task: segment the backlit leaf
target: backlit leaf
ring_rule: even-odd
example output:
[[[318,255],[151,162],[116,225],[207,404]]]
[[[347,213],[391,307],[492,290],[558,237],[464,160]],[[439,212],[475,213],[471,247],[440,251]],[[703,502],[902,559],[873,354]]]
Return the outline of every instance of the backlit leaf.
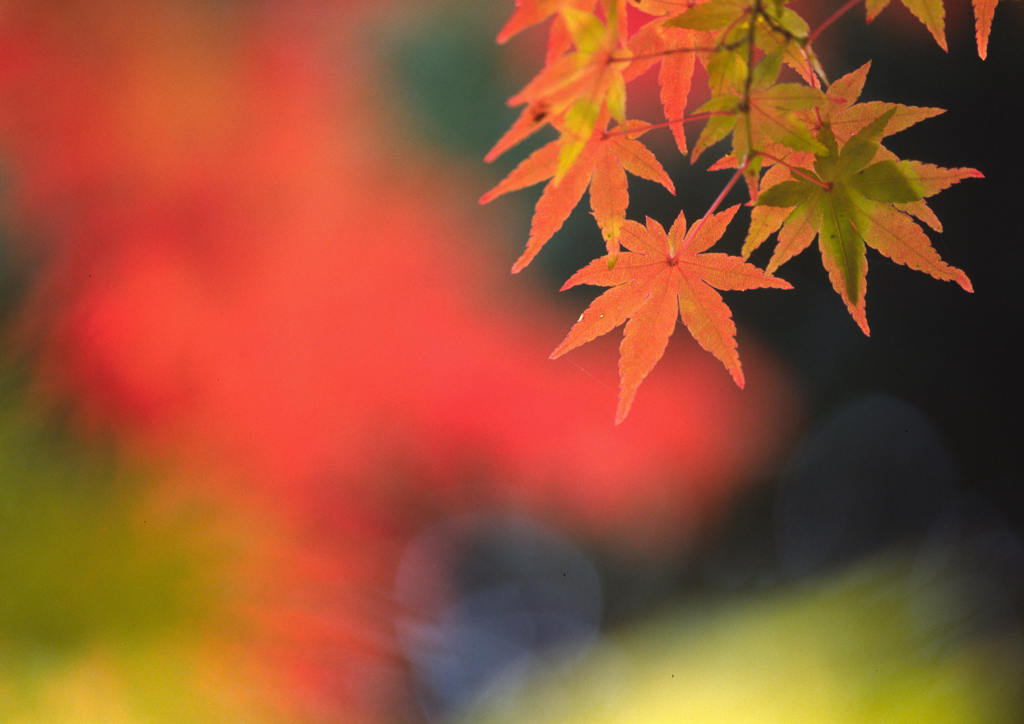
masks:
[[[625,172],[659,183],[672,193],[676,191],[669,176],[650,150],[631,135],[643,133],[648,124],[633,121],[606,134],[597,134],[584,144],[577,157],[561,179],[556,178],[563,147],[558,140],[549,143],[532,153],[495,187],[481,197],[480,203],[485,204],[501,195],[550,179],[536,206],[525,251],[512,267],[514,273],[526,267],[565,221],[589,187],[592,211],[601,229],[610,257],[617,253],[619,236],[628,204],[628,191]]]
[[[720,360],[741,388],[744,380],[736,345],[736,328],[729,310],[717,290],[744,290],[769,287],[788,289],[790,284],[738,258],[719,253],[702,253],[720,238],[739,207],[735,206],[701,221],[688,233],[682,212],[669,232],[649,218],[645,227],[631,220],[624,223],[620,240],[627,251],[619,253],[614,266],[609,268],[609,257],[598,258],[571,276],[562,289],[582,284],[611,287],[593,301],[552,354],[553,359],[625,323],[624,337],[620,347],[620,392],[615,424],[626,418],[639,386],[663,355],[678,318],[700,345]]]
[[[965,178],[980,177],[974,169],[945,169],[928,164],[900,161],[879,143],[898,109],[892,106],[843,143],[837,143],[828,125],[823,126],[818,137],[829,153],[816,156],[813,168],[795,168],[792,178],[772,185],[760,194],[757,204],[768,209],[792,208],[778,232],[779,241],[767,269],[770,273],[811,244],[816,234],[823,262],[833,286],[864,333],[869,334],[865,304],[867,264],[865,245],[870,246],[894,261],[942,280],[954,281],[967,291],[973,290],[964,272],[943,262],[910,213],[934,227],[940,226],[923,199]],[[856,92],[860,82],[855,78],[847,80],[846,86]]]

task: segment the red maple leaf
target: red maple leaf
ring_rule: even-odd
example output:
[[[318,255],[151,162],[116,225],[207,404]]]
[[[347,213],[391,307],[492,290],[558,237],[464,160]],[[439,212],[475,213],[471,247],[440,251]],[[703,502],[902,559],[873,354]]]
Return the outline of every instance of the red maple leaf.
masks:
[[[629,252],[598,258],[574,274],[563,286],[563,290],[582,284],[611,287],[592,302],[551,355],[553,359],[626,323],[620,350],[620,389],[616,425],[627,416],[639,386],[662,356],[679,317],[700,345],[721,361],[741,388],[745,382],[737,350],[736,329],[729,310],[717,290],[743,290],[768,287],[789,289],[792,285],[734,256],[718,253],[703,253],[719,239],[738,209],[738,205],[702,220],[687,235],[684,214],[680,213],[669,232],[648,216],[646,227],[630,220],[624,223],[620,239]]]

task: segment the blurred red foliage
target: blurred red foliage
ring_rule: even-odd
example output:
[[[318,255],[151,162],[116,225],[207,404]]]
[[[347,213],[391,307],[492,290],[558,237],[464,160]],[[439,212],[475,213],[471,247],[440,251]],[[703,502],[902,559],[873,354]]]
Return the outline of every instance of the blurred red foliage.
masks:
[[[793,422],[795,403],[782,375],[741,332],[749,385],[739,393],[715,360],[687,341],[673,345],[621,428],[613,428],[616,349],[606,343],[554,363],[546,358],[571,321],[530,296],[485,240],[504,234],[484,224],[474,201],[482,189],[395,133],[388,119],[402,108],[375,79],[372,50],[362,38],[367,23],[386,23],[396,3],[234,3],[92,0],[65,3],[9,2],[0,11],[0,148],[7,178],[4,203],[22,240],[44,245],[46,261],[23,318],[43,350],[45,384],[72,398],[84,424],[113,430],[130,447],[195,470],[216,470],[221,475],[196,475],[198,490],[215,479],[245,480],[227,494],[266,505],[297,541],[265,575],[269,592],[261,609],[274,665],[294,673],[323,710],[378,712],[384,696],[361,677],[393,678],[386,592],[403,542],[424,522],[453,511],[512,506],[626,545],[670,544],[688,535],[777,449]]]

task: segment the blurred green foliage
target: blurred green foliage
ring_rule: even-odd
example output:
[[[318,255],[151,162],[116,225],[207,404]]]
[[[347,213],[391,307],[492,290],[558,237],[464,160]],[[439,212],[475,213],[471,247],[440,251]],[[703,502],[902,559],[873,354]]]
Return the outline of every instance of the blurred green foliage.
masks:
[[[28,403],[17,376],[0,373],[0,722],[220,721],[241,716],[240,704],[214,686],[209,691],[197,692],[196,662],[209,658],[205,647],[230,631],[226,594],[231,584],[223,578],[229,553],[208,506],[154,501],[152,476],[123,463],[111,448],[88,447],[63,431],[53,417]],[[245,721],[263,720],[249,711]]]
[[[88,451],[49,428],[35,416],[8,408],[0,418],[0,578],[8,583],[0,605],[0,626],[6,640],[21,646],[66,650],[87,645],[92,638],[135,637],[171,627],[202,614],[194,561],[170,531],[147,530],[145,520],[135,520],[132,509],[139,489],[109,455]]]
[[[501,21],[500,16],[504,9],[493,3],[481,3],[472,5],[461,4],[385,29],[387,35],[383,44],[383,57],[393,82],[391,90],[409,116],[409,128],[422,142],[468,156],[476,164],[503,131],[510,113],[505,106],[505,98],[513,91],[500,70],[494,38]]]
[[[549,724],[586,721],[591,724],[686,722],[742,723],[849,722],[947,722],[989,724],[1016,722],[1021,709],[1022,653],[1019,640],[985,636],[973,627],[970,611],[950,572],[921,574],[922,563],[891,559],[871,563],[829,580],[738,603],[705,602],[603,642],[594,653],[537,674],[522,694],[496,696],[462,721],[489,724],[528,722]]]

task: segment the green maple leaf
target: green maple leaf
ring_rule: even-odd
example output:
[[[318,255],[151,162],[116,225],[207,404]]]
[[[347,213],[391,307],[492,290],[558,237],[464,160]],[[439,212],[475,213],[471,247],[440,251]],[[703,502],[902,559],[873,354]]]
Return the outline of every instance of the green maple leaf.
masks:
[[[815,156],[814,169],[795,169],[792,178],[767,188],[758,198],[758,206],[792,208],[778,233],[778,243],[767,269],[770,273],[818,239],[823,262],[833,286],[864,333],[869,334],[865,303],[867,263],[865,246],[870,246],[890,259],[941,280],[954,281],[967,291],[974,291],[965,272],[942,261],[918,223],[896,205],[919,201],[962,179],[982,176],[975,169],[945,169],[925,164],[897,160],[880,145],[881,138],[897,109],[891,108],[840,146],[826,123],[817,136],[828,151]]]
[[[825,104],[808,111],[799,112],[798,117],[816,136],[826,122],[837,144],[845,144],[858,132],[890,111],[889,119],[881,133],[882,139],[908,128],[924,120],[945,113],[944,108],[920,107],[878,101],[858,102],[871,66],[869,62],[831,83],[825,95]],[[813,153],[796,151],[777,143],[767,143],[761,150],[783,162],[768,161],[769,168],[760,182],[761,187],[767,188],[786,180],[790,177],[789,167],[811,168],[816,158]],[[755,206],[752,212],[751,224],[742,252],[745,259],[772,234],[779,229],[791,210],[785,207]],[[942,232],[942,224],[924,199],[910,202],[894,204],[897,208],[914,216],[937,232]],[[876,160],[900,160],[883,146],[879,146]],[[723,159],[711,168],[739,167],[734,155]]]
[[[782,2],[771,1],[756,5],[748,0],[712,0],[695,6],[667,22],[666,26],[712,33],[713,43],[719,50],[701,57],[706,66],[711,98],[695,112],[712,114],[698,138],[693,151],[694,161],[708,147],[732,134],[733,155],[740,159],[750,156],[753,161],[746,167],[748,183],[753,186],[762,161],[751,153],[773,143],[799,150],[824,151],[798,114],[822,104],[825,99],[821,91],[810,85],[777,82],[782,63],[787,63],[809,79],[813,62],[805,47],[808,28],[805,22]],[[755,47],[766,54],[756,65],[748,67]]]

